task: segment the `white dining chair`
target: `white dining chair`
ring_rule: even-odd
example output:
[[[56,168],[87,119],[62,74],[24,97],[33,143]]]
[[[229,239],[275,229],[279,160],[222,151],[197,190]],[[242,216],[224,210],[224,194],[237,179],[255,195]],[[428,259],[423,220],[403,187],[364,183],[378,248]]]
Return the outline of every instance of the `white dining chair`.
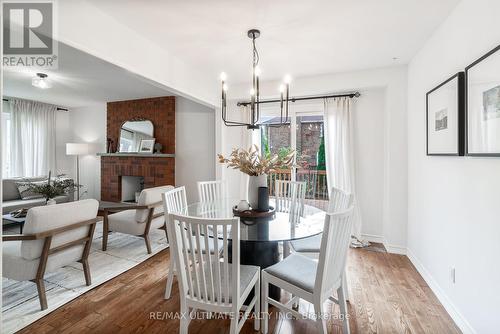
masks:
[[[319,256],[322,236],[320,234],[315,236],[291,241],[289,244],[292,252],[299,253],[306,256],[317,259]],[[354,205],[354,196],[345,192],[333,186],[329,196],[328,211],[330,213],[336,213],[345,210],[352,205]],[[346,272],[343,273],[343,282],[344,294],[347,300],[349,300]]]
[[[305,201],[306,189],[306,182],[302,182],[281,180],[276,180],[275,185],[275,202],[276,206],[275,210],[278,212],[284,212],[289,213],[291,217],[300,217],[303,213]]]
[[[176,213],[180,214],[184,214],[187,207],[186,191],[184,186],[176,188],[162,194],[162,197],[164,205],[164,211],[168,214]],[[165,292],[165,299],[170,299],[172,289],[173,281],[174,276],[176,272],[175,260],[174,259],[175,253],[172,249],[173,245],[169,239],[170,255],[169,272],[168,274]],[[168,220],[166,218],[166,224],[168,224]]]
[[[290,221],[295,223],[298,222],[303,213],[304,209],[306,192],[306,182],[302,182],[282,180],[275,180],[275,198],[276,212],[281,212],[288,213]],[[287,257],[290,253],[290,247],[288,242],[283,242],[283,257]]]
[[[228,195],[227,182],[224,180],[218,180],[214,181],[201,181],[197,182],[198,190],[199,202],[211,202],[223,199],[227,199]]]
[[[210,219],[189,217],[175,214],[169,214],[169,220],[168,229],[175,245],[173,249],[176,253],[175,259],[177,264],[179,283],[181,312],[180,333],[188,333],[188,328],[192,313],[199,309],[209,312],[226,313],[231,316],[230,333],[238,333],[253,309],[255,314],[254,329],[258,332],[260,325],[260,267],[240,264],[240,233],[239,218],[221,219]],[[212,236],[216,236],[212,239],[216,245],[221,244],[223,250],[220,256],[206,252],[191,252],[190,250],[208,243]],[[239,315],[245,301],[253,289],[254,295],[240,319]],[[229,251],[229,239],[232,239],[231,255]]]
[[[187,206],[186,191],[184,186],[182,186],[166,192],[162,194],[162,197],[164,205],[164,211],[168,214],[187,214]],[[176,253],[173,249],[174,245],[169,240],[170,254],[169,272],[167,279],[164,299],[170,299],[173,283],[173,279],[176,274],[176,262],[174,258]],[[220,245],[216,248],[212,239],[210,239],[208,243],[209,251],[211,254],[218,253],[222,250],[222,245]],[[206,248],[203,244],[201,247],[202,253],[206,253]],[[168,224],[168,218],[165,223]],[[167,225],[166,228],[168,232]]]
[[[261,274],[262,284],[262,296],[261,301],[263,305],[262,313],[263,318],[262,333],[267,334],[268,330],[268,305],[270,304],[300,319],[309,317],[298,312],[292,307],[300,298],[314,305],[315,318],[310,320],[315,320],[320,333],[327,333],[327,324],[324,307],[324,302],[329,299],[333,299],[339,306],[343,325],[343,334],[350,334],[349,322],[347,318],[347,306],[344,293],[342,278],[345,268],[351,233],[353,205],[346,210],[335,214],[327,213],[325,219],[325,227],[322,235],[320,253],[318,261],[297,253],[292,254],[279,263],[262,270]],[[269,283],[291,293],[294,297],[286,304],[268,297]],[[337,299],[331,297],[336,289]]]

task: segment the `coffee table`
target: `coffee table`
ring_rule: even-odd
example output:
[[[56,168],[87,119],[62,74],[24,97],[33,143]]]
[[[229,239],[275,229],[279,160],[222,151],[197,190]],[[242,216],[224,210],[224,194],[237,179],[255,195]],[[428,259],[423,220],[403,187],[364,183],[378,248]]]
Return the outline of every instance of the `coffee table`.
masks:
[[[25,221],[26,221],[26,217],[18,218],[14,217],[9,213],[7,214],[2,215],[2,219],[10,222],[19,224],[20,228],[20,234],[22,234]]]

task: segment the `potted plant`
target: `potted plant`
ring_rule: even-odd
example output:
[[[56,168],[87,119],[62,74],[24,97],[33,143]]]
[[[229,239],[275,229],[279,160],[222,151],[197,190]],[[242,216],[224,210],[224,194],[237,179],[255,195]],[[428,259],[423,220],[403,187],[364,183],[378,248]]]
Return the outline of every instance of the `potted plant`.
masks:
[[[51,178],[51,172],[49,172],[48,181],[44,183],[36,182],[27,182],[23,183],[28,187],[22,192],[29,192],[39,194],[45,198],[48,205],[56,204],[55,197],[63,195],[68,193],[71,191],[75,191],[82,186],[75,184],[73,180],[65,177],[65,174],[60,174],[56,176],[52,181]]]
[[[247,150],[238,148],[232,150],[232,151],[228,158],[225,158],[222,154],[218,154],[219,162],[227,165],[227,167],[239,170],[243,173],[249,175],[248,192],[248,200],[252,208],[257,208],[258,204],[258,187],[267,187],[267,174],[277,169],[288,169],[292,168],[295,151],[291,151],[284,155],[271,155],[261,156],[260,152],[257,146],[255,145]]]

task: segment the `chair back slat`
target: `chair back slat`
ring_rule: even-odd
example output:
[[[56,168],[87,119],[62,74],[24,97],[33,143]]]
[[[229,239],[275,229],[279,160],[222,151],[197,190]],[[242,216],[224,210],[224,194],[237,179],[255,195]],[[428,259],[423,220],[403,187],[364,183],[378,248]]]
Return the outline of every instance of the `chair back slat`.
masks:
[[[335,288],[340,284],[345,267],[351,234],[353,207],[352,205],[344,211],[336,213],[327,213],[325,219],[324,230],[322,236],[320,252],[315,284],[315,292],[323,293]]]
[[[328,209],[328,213],[333,213],[346,210],[349,206],[353,205],[354,197],[353,195],[346,192],[336,187],[332,187],[329,198]]]
[[[276,212],[284,212],[289,213],[291,218],[300,217],[303,213],[305,201],[306,189],[306,182],[286,181],[280,180],[276,180],[275,188],[276,208]]]
[[[218,180],[214,181],[206,181],[198,182],[198,186],[199,202],[211,202],[228,198],[227,184],[225,180]]]
[[[181,293],[187,298],[202,303],[231,307],[234,301],[230,297],[239,296],[239,218],[225,219],[211,219],[188,217],[175,214],[169,214],[169,224],[173,230],[174,242],[178,255],[178,273]],[[210,254],[209,241],[213,241],[214,249],[218,249],[220,242],[222,242],[222,253],[220,257],[216,251]],[[229,247],[229,239],[238,241]],[[232,261],[231,266],[229,262],[230,257]],[[223,233],[218,234],[219,230]]]
[[[187,207],[186,190],[184,186],[179,187],[169,191],[165,192],[163,196],[164,200],[164,204],[165,208],[164,211],[168,213],[173,213],[184,214]]]

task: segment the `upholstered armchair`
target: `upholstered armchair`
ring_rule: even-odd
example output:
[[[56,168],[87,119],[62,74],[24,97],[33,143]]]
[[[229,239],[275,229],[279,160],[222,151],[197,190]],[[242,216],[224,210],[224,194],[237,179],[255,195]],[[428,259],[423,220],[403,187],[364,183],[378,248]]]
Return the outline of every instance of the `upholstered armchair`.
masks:
[[[36,283],[42,311],[47,308],[47,302],[43,277],[46,272],[51,272],[77,261],[82,263],[86,284],[91,286],[91,275],[88,260],[94,231],[97,220],[98,201],[91,199],[81,201],[31,208],[28,212],[22,235],[6,235],[2,237],[3,243],[2,266],[3,272],[1,276],[19,281],[32,281]]]
[[[174,186],[162,186],[153,188],[143,189],[139,197],[137,205],[125,205],[122,207],[117,207],[109,208],[104,210],[103,232],[103,237],[102,250],[106,252],[109,231],[117,232],[131,235],[140,236],[144,238],[146,245],[148,254],[152,253],[149,237],[149,234],[152,229],[162,229],[166,231],[165,217],[162,198],[162,193],[172,190]]]

